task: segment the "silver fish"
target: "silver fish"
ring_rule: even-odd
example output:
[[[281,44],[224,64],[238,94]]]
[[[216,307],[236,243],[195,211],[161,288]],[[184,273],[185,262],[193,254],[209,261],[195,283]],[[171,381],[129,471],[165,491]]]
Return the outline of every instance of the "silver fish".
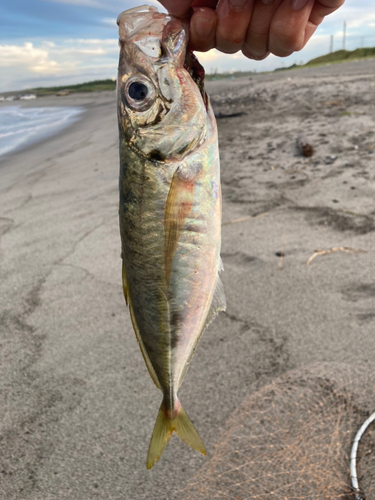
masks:
[[[219,273],[222,267],[220,256],[221,234],[221,197],[219,155],[215,118],[203,86],[204,71],[193,54],[187,50],[188,36],[188,25],[180,20],[158,12],[155,7],[142,6],[124,12],[118,17],[120,48],[117,94],[120,147],[120,227],[122,246],[124,296],[129,307],[132,322],[146,365],[155,384],[164,394],[156,421],[147,456],[147,467],[151,468],[160,457],[174,430],[189,446],[205,454],[205,446],[179,401],[177,394],[201,335],[215,315],[226,308],[224,292]]]

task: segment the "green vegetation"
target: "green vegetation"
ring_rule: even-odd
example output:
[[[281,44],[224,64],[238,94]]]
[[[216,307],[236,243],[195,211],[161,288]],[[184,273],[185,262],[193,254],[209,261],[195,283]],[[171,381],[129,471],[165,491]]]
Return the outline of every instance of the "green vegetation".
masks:
[[[239,71],[233,72],[217,73],[216,71],[213,73],[206,73],[205,75],[205,79],[209,81],[227,79],[233,79],[241,77],[252,76],[254,73],[254,71]]]
[[[294,65],[284,68],[277,68],[275,71],[285,70],[299,68],[315,66],[329,64],[333,64],[342,62],[375,57],[375,47],[370,48],[359,48],[352,51],[343,50],[339,50],[313,59],[302,65],[292,64]]]
[[[31,89],[27,91],[23,91],[23,93],[30,92],[37,94],[39,96],[44,96],[58,93],[58,92],[67,90],[69,93],[82,92],[114,91],[116,87],[116,82],[110,79],[104,80],[97,80],[80,84],[54,87],[43,87]]]
[[[375,57],[375,47],[370,48],[358,48],[352,51],[343,50],[339,50],[314,59],[305,64],[305,66],[322,65],[320,64],[334,63],[372,57]]]

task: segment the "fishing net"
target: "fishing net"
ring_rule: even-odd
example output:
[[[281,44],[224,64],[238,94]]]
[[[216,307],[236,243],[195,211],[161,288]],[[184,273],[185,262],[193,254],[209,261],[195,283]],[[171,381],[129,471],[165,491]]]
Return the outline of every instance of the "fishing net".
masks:
[[[357,498],[351,487],[349,468],[352,441],[358,429],[375,408],[374,376],[366,371],[366,367],[360,368],[345,365],[325,363],[289,372],[252,395],[237,408],[227,422],[210,461],[192,481],[182,497],[187,500],[214,499],[252,500],[259,499],[296,500],[353,500]],[[375,433],[373,425],[368,428],[360,443],[357,460],[357,471],[360,487],[368,500],[375,499]]]

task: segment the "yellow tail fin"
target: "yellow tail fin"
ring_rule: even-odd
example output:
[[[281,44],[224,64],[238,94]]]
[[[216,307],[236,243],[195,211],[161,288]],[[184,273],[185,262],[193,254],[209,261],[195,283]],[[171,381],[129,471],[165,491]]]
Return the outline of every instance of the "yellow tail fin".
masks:
[[[180,404],[175,417],[169,417],[163,401],[160,407],[154,428],[152,437],[150,442],[147,459],[147,468],[150,469],[154,466],[155,462],[159,460],[174,430],[186,444],[205,455],[206,455],[205,447],[200,437],[193,424]]]

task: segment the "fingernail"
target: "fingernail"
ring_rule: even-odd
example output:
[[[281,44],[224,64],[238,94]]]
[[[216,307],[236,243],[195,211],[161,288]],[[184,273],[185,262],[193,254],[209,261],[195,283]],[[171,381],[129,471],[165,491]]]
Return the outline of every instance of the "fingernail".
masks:
[[[308,4],[310,0],[292,0],[292,5],[291,3],[292,9],[297,11],[302,9]]]
[[[228,3],[233,7],[238,9],[240,8],[244,8],[248,2],[248,0],[228,0]]]

